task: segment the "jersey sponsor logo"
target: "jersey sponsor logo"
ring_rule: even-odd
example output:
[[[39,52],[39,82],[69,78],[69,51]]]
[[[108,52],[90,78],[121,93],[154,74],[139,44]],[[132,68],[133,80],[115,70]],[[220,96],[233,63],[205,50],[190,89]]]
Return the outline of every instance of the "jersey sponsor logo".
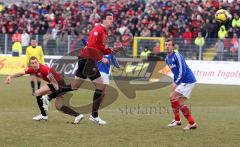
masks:
[[[94,32],[94,36],[98,36],[98,32]]]
[[[176,67],[176,65],[174,64],[170,64],[169,66],[171,69]]]

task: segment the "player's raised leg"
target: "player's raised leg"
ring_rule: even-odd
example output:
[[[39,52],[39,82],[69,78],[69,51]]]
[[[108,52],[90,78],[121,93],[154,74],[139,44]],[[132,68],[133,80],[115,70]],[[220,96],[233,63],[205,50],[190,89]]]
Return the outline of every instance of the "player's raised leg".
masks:
[[[44,105],[48,105],[51,100],[58,97],[63,95],[67,92],[73,91],[78,89],[84,82],[85,79],[83,79],[79,77],[76,76],[74,80],[70,83],[72,84],[66,85],[59,85],[59,89],[57,90],[56,90],[50,94],[48,95],[44,95],[42,98]]]
[[[55,103],[56,108],[60,111],[64,113],[75,117],[75,119],[73,123],[75,124],[79,124],[82,119],[84,118],[83,114],[81,114],[75,111],[69,107],[64,105],[63,106],[64,97],[62,96],[60,96],[56,98]]]

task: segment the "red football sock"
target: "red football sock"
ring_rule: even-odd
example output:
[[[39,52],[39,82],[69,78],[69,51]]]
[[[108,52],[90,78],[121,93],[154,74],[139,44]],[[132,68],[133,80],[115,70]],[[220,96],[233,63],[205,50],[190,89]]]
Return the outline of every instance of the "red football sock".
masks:
[[[189,124],[194,124],[195,123],[194,119],[191,115],[190,110],[186,105],[184,105],[180,108],[183,114],[187,120],[188,120]]]
[[[180,103],[176,100],[171,100],[171,104],[173,111],[174,115],[174,119],[177,121],[180,121],[180,112],[179,114]]]

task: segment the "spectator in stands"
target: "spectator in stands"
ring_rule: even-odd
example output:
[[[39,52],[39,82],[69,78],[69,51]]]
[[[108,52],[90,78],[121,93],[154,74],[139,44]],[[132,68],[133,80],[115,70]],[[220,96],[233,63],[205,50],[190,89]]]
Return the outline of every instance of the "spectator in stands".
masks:
[[[191,44],[192,39],[191,41],[192,37],[192,32],[190,32],[189,28],[186,28],[184,34],[183,32],[182,36],[184,39],[184,43],[187,44]]]
[[[217,49],[216,56],[216,60],[218,60],[222,61],[223,59],[224,46],[224,42],[223,39],[219,39],[216,44],[215,46]]]
[[[53,54],[54,51],[50,48],[48,48],[48,43],[51,38],[52,40],[52,36],[49,31],[47,33],[43,35],[43,47],[46,53],[48,54],[49,53]]]
[[[19,33],[18,29],[12,36],[12,42],[21,42],[21,33]]]
[[[224,53],[223,58],[224,56],[223,60],[228,60],[232,58],[231,55],[230,51],[231,45],[231,38],[230,40],[227,36],[224,40]]]
[[[208,38],[217,38],[217,31],[216,30],[218,29],[218,25],[215,20],[216,19],[212,19],[210,22],[207,18],[206,23],[206,30],[208,34]]]
[[[1,31],[2,34],[7,34],[7,30],[5,26],[2,26]]]
[[[12,56],[20,56],[22,53],[22,46],[20,42],[14,42],[12,46]]]
[[[240,19],[238,14],[236,13],[234,13],[234,17],[231,24],[234,29],[236,28],[240,28]]]
[[[19,5],[13,4],[7,6],[3,6],[0,16],[0,33],[4,34],[8,33],[13,34],[16,30],[25,29],[30,34],[45,34],[49,31],[54,36],[53,39],[56,39],[58,43],[58,49],[62,41],[61,39],[63,35],[59,36],[55,34],[64,34],[59,32],[67,32],[67,34],[75,36],[82,32],[81,30],[86,29],[87,34],[91,26],[98,22],[98,18],[103,12],[112,10],[116,16],[114,26],[116,29],[121,28],[120,30],[125,30],[128,28],[134,36],[158,37],[162,36],[167,37],[179,37],[183,35],[184,29],[188,26],[192,34],[192,38],[196,38],[199,31],[201,31],[204,37],[206,33],[207,38],[218,38],[218,25],[212,15],[219,7],[227,9],[234,14],[234,18],[229,28],[225,29],[226,31],[232,28],[233,32],[236,32],[238,37],[240,37],[240,19],[238,13],[240,9],[236,2],[230,2],[213,0],[193,1],[188,0],[186,1],[177,1],[163,0],[165,1],[148,0],[118,1],[110,4],[108,1],[75,1],[73,2],[69,0],[62,4],[61,1],[48,0],[48,2],[38,3],[30,1],[28,2],[20,2]],[[220,38],[227,37],[221,32]],[[54,30],[58,25],[58,31]],[[117,30],[113,33],[119,33]],[[231,37],[230,32],[228,37]],[[187,39],[183,36],[184,39]]]
[[[21,37],[21,35],[18,30],[12,35],[12,43],[13,41],[12,48],[12,56],[20,56],[22,53]]]
[[[190,57],[190,55],[192,51],[189,51],[190,47],[192,43],[192,36],[193,38],[192,33],[189,29],[190,28],[186,28],[184,34],[183,32],[182,36],[184,40],[184,44],[182,48],[182,52],[184,53],[186,54],[184,54],[186,58]]]
[[[205,42],[204,36],[203,38],[201,32],[198,32],[198,37],[194,39],[196,40],[194,41],[196,46],[194,51],[193,54],[195,51],[196,57],[196,59],[199,59],[199,53],[201,53],[201,61],[203,58],[202,54],[203,50],[203,49]]]
[[[154,24],[156,25],[153,25],[151,32],[151,36],[154,37],[160,37],[162,33],[160,30],[161,29],[157,26],[159,25]]]
[[[138,36],[137,33],[138,30],[134,24],[131,24],[129,28],[132,35],[134,36]]]
[[[100,20],[100,18],[101,18],[97,12],[97,9],[94,9],[92,14],[90,16],[89,20],[91,24],[95,24],[96,21]]]
[[[51,37],[53,40],[57,40],[56,39],[59,29],[59,25],[57,25],[53,28],[52,29],[51,33]]]
[[[206,1],[190,2],[192,1],[162,1],[150,0],[146,2],[145,0],[137,1],[124,1],[112,3],[108,3],[108,1],[80,1],[82,2],[74,1],[75,2],[68,1],[63,4],[60,3],[60,1],[55,1],[49,0],[49,3],[22,2],[18,5],[12,4],[10,8],[3,10],[3,16],[10,17],[10,18],[15,16],[15,14],[21,14],[17,16],[16,23],[23,19],[26,21],[30,20],[34,20],[31,24],[31,33],[36,33],[40,30],[40,33],[47,32],[48,27],[44,25],[45,31],[43,31],[42,25],[37,23],[38,22],[43,21],[48,23],[51,28],[57,24],[60,25],[59,29],[64,29],[69,25],[76,27],[77,20],[81,20],[83,22],[82,27],[86,27],[86,24],[90,23],[93,24],[97,22],[99,17],[102,13],[106,11],[111,10],[116,14],[116,24],[122,25],[121,21],[124,20],[129,25],[125,26],[130,28],[131,24],[142,26],[140,30],[147,26],[150,30],[151,36],[160,36],[159,32],[156,33],[156,28],[155,24],[160,28],[164,28],[170,22],[171,24],[166,28],[170,28],[171,34],[169,35],[177,36],[176,29],[177,27],[180,30],[186,26],[191,26],[196,34],[192,35],[195,37],[199,29],[200,24],[206,19],[207,24],[209,20],[214,20],[211,15],[220,5],[223,7],[227,4],[224,2],[214,2],[214,3]],[[7,32],[12,33],[16,29],[12,23],[11,20],[7,20]],[[232,2],[230,5],[233,12],[238,12],[239,7],[234,6]],[[21,23],[17,23],[16,27],[26,28],[26,24]],[[215,23],[214,22],[210,23],[210,24],[210,28],[215,27],[211,25]],[[87,16],[91,20],[84,21]],[[216,29],[208,29],[206,31],[214,30]],[[211,36],[215,33],[211,32],[210,35]],[[161,32],[162,29],[157,29]],[[209,9],[213,11],[208,12]],[[159,21],[163,19],[163,22]],[[156,23],[162,23],[159,25]],[[131,31],[134,29],[132,27]],[[135,32],[132,34],[136,34]]]
[[[144,47],[144,48],[141,53],[140,56],[141,59],[143,60],[147,60],[149,54],[151,54],[151,50],[150,52],[147,47]]]
[[[141,31],[140,35],[143,37],[151,37],[151,33],[149,29],[147,27],[143,27],[145,28]]]
[[[235,34],[234,32],[233,37],[231,40],[231,45],[230,52],[232,57],[236,62],[238,60],[237,55],[238,55],[237,51],[238,52],[239,45],[239,41],[236,32]]]
[[[227,31],[227,34],[228,38],[233,38],[234,32],[233,28],[229,28]]]
[[[227,33],[226,29],[224,25],[222,25],[219,30],[218,33],[218,39],[222,39],[226,38],[227,34]]]
[[[158,42],[157,41],[153,49],[153,53],[157,54],[158,53],[161,51],[160,48],[160,43]]]
[[[0,12],[4,11],[5,9],[4,5],[3,5],[1,1],[0,6]]]
[[[23,54],[25,54],[27,46],[29,46],[30,40],[30,35],[25,31],[27,30],[23,30],[23,33],[21,35],[21,43],[23,50]]]

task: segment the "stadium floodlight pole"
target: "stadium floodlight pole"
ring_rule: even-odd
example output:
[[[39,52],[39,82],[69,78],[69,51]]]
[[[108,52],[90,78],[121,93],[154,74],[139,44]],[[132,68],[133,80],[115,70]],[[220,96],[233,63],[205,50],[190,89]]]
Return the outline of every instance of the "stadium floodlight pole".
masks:
[[[8,34],[5,34],[5,45],[4,54],[7,54],[8,42]]]
[[[70,47],[71,41],[71,37],[72,36],[68,35],[68,39],[67,48],[67,53],[70,54]]]

